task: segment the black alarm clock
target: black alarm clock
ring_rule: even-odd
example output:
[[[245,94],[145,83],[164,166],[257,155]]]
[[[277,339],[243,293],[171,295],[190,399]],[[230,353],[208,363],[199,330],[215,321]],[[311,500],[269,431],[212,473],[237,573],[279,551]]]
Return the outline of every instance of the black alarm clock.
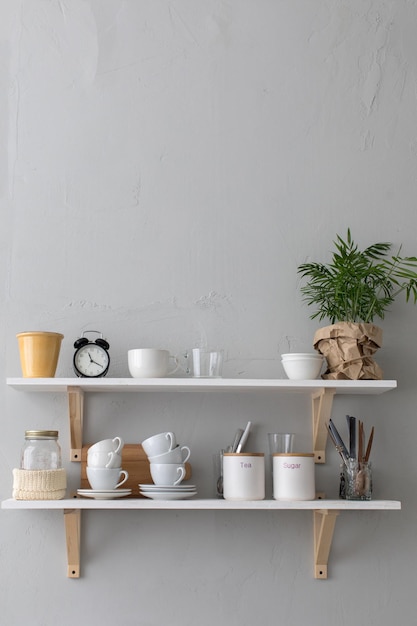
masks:
[[[74,342],[75,351],[73,359],[73,365],[75,373],[78,377],[84,377],[93,378],[104,377],[108,372],[110,363],[109,344],[103,337],[102,332],[92,330],[90,331],[84,331],[81,337]],[[100,335],[95,341],[89,340],[85,335],[89,333],[94,333]]]

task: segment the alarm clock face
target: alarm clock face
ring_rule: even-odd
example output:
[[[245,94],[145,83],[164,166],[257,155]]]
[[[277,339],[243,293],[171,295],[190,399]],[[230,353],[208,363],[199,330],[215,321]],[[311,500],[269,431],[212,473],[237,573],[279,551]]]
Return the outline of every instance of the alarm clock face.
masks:
[[[102,347],[93,343],[88,343],[77,350],[74,355],[74,367],[77,375],[85,377],[98,377],[105,376],[109,367],[110,358],[108,352]]]

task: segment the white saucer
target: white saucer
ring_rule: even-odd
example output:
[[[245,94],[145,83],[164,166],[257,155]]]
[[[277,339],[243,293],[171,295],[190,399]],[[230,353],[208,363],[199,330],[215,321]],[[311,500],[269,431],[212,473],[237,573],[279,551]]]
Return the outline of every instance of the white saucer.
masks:
[[[104,490],[82,489],[78,489],[77,494],[85,497],[97,499],[111,499],[125,497],[132,494],[132,489],[124,489]]]
[[[170,491],[166,492],[148,492],[140,491],[141,495],[156,500],[176,500],[189,498],[197,495],[197,491],[183,492],[174,492]]]
[[[196,486],[190,484],[181,485],[183,484],[175,485],[167,485],[145,484],[139,484],[140,490],[149,491],[162,491],[166,492],[171,491],[192,491],[196,490]]]

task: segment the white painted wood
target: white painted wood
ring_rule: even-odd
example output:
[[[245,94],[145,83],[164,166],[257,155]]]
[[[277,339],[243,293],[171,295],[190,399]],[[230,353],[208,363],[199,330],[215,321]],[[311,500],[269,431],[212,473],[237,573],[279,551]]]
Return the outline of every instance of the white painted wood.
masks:
[[[97,500],[82,498],[70,498],[61,500],[45,501],[28,501],[9,499],[2,502],[2,509],[16,510],[33,509],[52,509],[56,510],[75,509],[97,509],[102,510],[111,509],[130,510],[134,509],[143,510],[156,509],[191,510],[267,510],[271,511],[280,510],[352,510],[359,511],[382,510],[401,510],[401,502],[390,500],[354,501],[338,500],[288,501],[265,500],[257,501],[228,501],[220,499],[157,500],[143,499],[133,499]]]
[[[7,378],[7,385],[21,391],[52,392],[66,392],[69,386],[77,386],[87,392],[104,392],[185,391],[189,392],[228,391],[238,391],[265,390],[284,392],[300,392],[309,393],[322,389],[333,389],[337,394],[376,395],[395,389],[397,385],[396,380],[361,381],[307,380],[299,381],[284,379],[224,379],[164,378],[141,379],[125,378],[111,378],[93,379],[77,378],[39,378],[35,379],[23,378]]]

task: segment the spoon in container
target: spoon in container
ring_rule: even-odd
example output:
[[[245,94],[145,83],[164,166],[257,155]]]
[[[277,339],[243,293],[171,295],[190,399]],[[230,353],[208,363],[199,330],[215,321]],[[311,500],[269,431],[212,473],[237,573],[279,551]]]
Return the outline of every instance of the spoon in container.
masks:
[[[244,433],[244,430],[240,428],[236,430],[236,432],[232,446],[231,452],[235,453],[237,451],[238,445]]]
[[[251,425],[251,421],[248,421],[248,422],[244,431],[238,443],[238,445],[236,451],[239,454],[242,450],[247,441],[250,431]]]

